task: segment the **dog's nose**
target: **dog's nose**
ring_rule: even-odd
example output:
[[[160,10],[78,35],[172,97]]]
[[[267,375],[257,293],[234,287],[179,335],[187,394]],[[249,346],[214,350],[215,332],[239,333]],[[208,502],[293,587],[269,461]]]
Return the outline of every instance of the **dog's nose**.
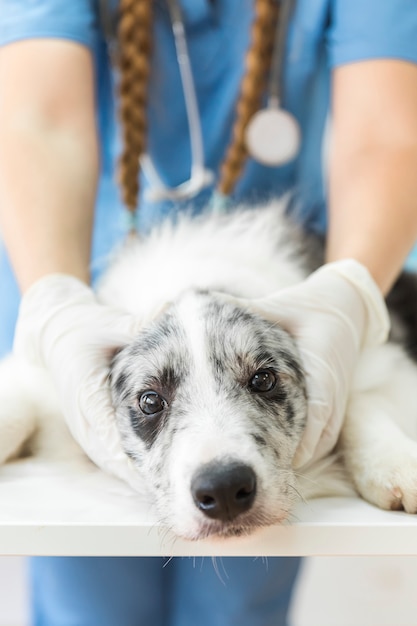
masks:
[[[256,476],[251,467],[238,463],[231,463],[223,466],[217,463],[210,463],[201,467],[194,476],[191,483],[191,490],[194,501],[198,509],[202,511],[206,516],[223,521],[230,521],[251,508],[254,502],[256,493]]]

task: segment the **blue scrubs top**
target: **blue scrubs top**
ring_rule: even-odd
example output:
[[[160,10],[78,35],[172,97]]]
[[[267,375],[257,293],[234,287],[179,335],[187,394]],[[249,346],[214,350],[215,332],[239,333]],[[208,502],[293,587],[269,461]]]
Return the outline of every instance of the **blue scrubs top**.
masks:
[[[412,0],[297,0],[287,36],[284,70],[284,106],[298,118],[303,134],[302,150],[296,160],[280,168],[268,168],[249,160],[234,195],[236,201],[258,201],[296,187],[302,216],[308,228],[325,230],[326,201],[321,166],[322,137],[329,108],[330,73],[333,67],[366,59],[395,58],[417,63],[417,3]],[[93,267],[98,268],[112,246],[122,235],[122,205],[114,178],[115,162],[119,148],[112,74],[101,28],[97,0],[0,0],[0,45],[28,38],[62,38],[83,44],[92,51],[96,64],[98,116],[102,150],[102,172],[97,202],[96,223],[93,251]],[[229,141],[253,16],[253,0],[181,0],[203,131],[206,164],[217,173]],[[168,185],[178,185],[189,177],[191,161],[187,117],[169,17],[165,1],[155,1],[155,41],[149,103],[149,151],[160,176]],[[182,208],[186,203],[174,205],[170,202],[148,203],[143,197],[140,204],[140,225],[145,231],[163,215]],[[10,301],[11,279],[3,268],[6,260],[0,260],[0,322],[5,300]],[[211,190],[205,190],[191,201],[196,210],[207,202]],[[110,0],[110,9],[117,8],[117,0]]]

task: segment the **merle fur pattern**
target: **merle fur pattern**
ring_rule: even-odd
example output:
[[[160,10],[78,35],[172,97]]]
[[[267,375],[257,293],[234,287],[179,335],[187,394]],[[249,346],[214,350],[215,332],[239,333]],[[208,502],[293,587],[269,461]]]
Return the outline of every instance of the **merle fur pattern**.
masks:
[[[283,329],[224,301],[215,293],[220,290],[239,296],[262,295],[286,285],[288,274],[295,270],[297,276],[290,279],[291,284],[306,276],[323,262],[324,240],[304,233],[270,207],[261,212],[246,212],[227,218],[204,218],[192,224],[179,223],[169,236],[185,241],[180,229],[189,229],[188,237],[197,242],[197,248],[181,250],[186,267],[179,262],[178,271],[186,279],[168,305],[164,301],[162,313],[156,316],[135,343],[117,354],[112,367],[113,397],[125,449],[145,475],[162,520],[179,533],[194,538],[214,533],[226,536],[250,531],[255,527],[278,522],[287,517],[297,499],[300,483],[292,469],[292,459],[306,420],[306,396],[304,375],[294,342]],[[213,462],[227,466],[231,462],[243,462],[255,470],[258,483],[256,502],[250,511],[227,523],[207,519],[194,506],[190,493],[190,483],[200,467]],[[410,349],[417,334],[417,307],[412,308],[404,286],[417,285],[414,277],[401,277],[389,299],[394,310],[392,340]],[[154,420],[142,415],[137,398],[148,389],[154,389],[166,399],[166,408]],[[256,372],[266,368],[275,373],[279,384],[269,393],[257,395],[249,391],[249,381]],[[231,269],[215,270],[205,280],[204,243],[207,239],[219,257],[237,263]],[[250,271],[255,261],[263,258],[258,271],[259,289],[254,283]],[[332,477],[337,476],[340,466],[333,462]],[[169,250],[176,247],[168,237],[165,242]],[[359,367],[358,388],[362,386],[363,378]],[[145,276],[146,292],[153,290]],[[228,231],[237,230],[233,241]],[[130,262],[138,267],[140,262],[131,258]],[[255,231],[248,242],[250,227]],[[158,287],[164,291],[162,276]],[[333,489],[330,479],[327,493]],[[136,276],[138,287],[143,279]]]
[[[323,242],[303,233],[287,219],[282,203],[274,202],[268,206],[224,216],[180,217],[175,224],[167,223],[140,242],[130,243],[115,257],[97,292],[100,301],[141,317],[143,329],[129,345],[120,347],[108,369],[117,423],[124,448],[154,506],[159,520],[178,535],[194,540],[214,534],[225,537],[249,533],[259,527],[287,520],[300,497],[358,494],[379,507],[417,513],[417,365],[417,282],[415,276],[402,275],[388,298],[393,323],[390,344],[364,352],[357,365],[340,440],[334,455],[298,473],[293,470],[293,457],[305,426],[307,405],[305,377],[295,341],[278,323],[274,324],[224,298],[220,292],[248,298],[261,297],[299,282],[322,263]],[[76,447],[65,432],[51,384],[44,373],[27,371],[11,357],[0,364],[0,463],[18,455],[22,450],[57,459],[75,457]],[[239,466],[255,475],[256,486],[248,496],[247,484],[236,492],[245,505],[240,512],[228,510],[217,516],[205,510],[206,501],[196,502],[193,485],[204,469],[216,467],[216,478]]]

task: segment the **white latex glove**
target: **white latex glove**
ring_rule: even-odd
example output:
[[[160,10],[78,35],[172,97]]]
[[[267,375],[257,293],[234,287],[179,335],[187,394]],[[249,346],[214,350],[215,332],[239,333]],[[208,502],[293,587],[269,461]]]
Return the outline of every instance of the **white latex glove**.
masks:
[[[361,348],[382,343],[387,339],[390,324],[388,314],[383,296],[366,268],[356,261],[348,259],[324,265],[301,283],[266,297],[252,300],[238,300],[252,310],[270,320],[275,321],[292,334],[298,346],[306,376],[308,399],[308,414],[306,428],[294,460],[294,467],[300,467],[322,458],[334,448],[340,432],[346,409],[351,379]]]
[[[129,483],[133,488],[141,490],[140,481],[129,458],[122,449],[119,432],[116,426],[108,379],[109,361],[113,351],[129,342],[140,328],[138,320],[115,309],[99,304],[90,288],[76,278],[67,275],[53,274],[45,277],[36,282],[22,298],[15,335],[14,352],[33,364],[46,367],[55,383],[66,421],[71,433],[87,454],[99,467]]]

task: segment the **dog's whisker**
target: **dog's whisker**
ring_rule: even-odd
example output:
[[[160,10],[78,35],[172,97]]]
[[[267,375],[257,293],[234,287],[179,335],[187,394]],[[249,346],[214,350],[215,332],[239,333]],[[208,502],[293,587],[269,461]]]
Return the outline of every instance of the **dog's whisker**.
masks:
[[[223,579],[219,570],[218,564],[217,562],[219,558],[221,564],[222,564],[224,571],[223,561],[221,557],[211,557],[213,567],[217,577],[224,587],[225,585],[226,587],[226,583],[224,579]]]
[[[300,522],[300,518],[295,514],[293,510],[286,510],[288,511],[284,511],[286,514],[285,520],[284,518],[281,523],[283,526],[287,526],[292,524],[294,523],[298,523]]]
[[[267,573],[269,570],[269,561],[267,556],[264,556],[260,558],[262,558],[262,562],[265,566],[265,569]]]
[[[312,478],[312,477],[305,474],[297,473],[294,474],[294,475],[301,480],[305,481],[314,486],[320,486],[320,482],[316,479]]]
[[[305,498],[304,497],[298,490],[294,485],[289,484],[288,487],[293,490],[302,502],[306,504],[307,503]]]

